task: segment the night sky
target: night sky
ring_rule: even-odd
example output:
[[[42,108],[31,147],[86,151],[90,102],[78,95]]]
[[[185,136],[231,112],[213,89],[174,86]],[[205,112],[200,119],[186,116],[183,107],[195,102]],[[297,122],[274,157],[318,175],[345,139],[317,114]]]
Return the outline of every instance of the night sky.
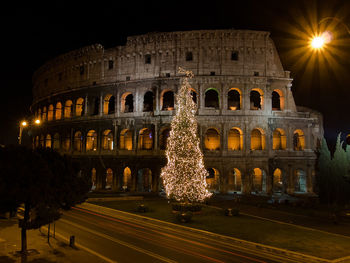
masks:
[[[58,55],[84,46],[99,43],[108,48],[123,44],[127,36],[155,32],[161,32],[204,29],[245,29],[270,31],[280,56],[284,69],[291,71],[291,75],[294,79],[292,89],[297,105],[310,107],[323,113],[326,138],[333,142],[338,133],[350,134],[349,102],[350,94],[350,36],[345,25],[350,26],[350,1],[314,1],[310,0],[300,1],[265,1],[261,0],[227,1],[128,1],[86,1],[74,4],[63,1],[48,1],[45,5],[33,4],[34,0],[26,5],[15,4],[1,8],[1,41],[2,51],[0,120],[1,118],[0,144],[16,144],[19,130],[18,125],[20,121],[30,115],[29,108],[32,102],[31,79],[33,72],[44,63]],[[312,52],[308,45],[308,38],[314,34],[325,29],[334,31],[333,41],[321,52]],[[327,20],[320,24],[318,23],[322,18],[330,16],[340,18],[344,25],[333,20]]]

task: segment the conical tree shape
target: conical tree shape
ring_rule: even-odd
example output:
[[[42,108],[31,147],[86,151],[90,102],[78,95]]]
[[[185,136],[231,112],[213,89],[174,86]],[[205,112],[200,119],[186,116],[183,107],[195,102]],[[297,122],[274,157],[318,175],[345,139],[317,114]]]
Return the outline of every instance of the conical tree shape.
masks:
[[[200,148],[200,141],[197,135],[197,121],[195,117],[196,105],[192,99],[190,92],[191,87],[188,81],[193,75],[191,72],[180,69],[179,73],[186,73],[186,77],[182,80],[182,84],[176,96],[176,114],[171,123],[171,128],[170,135],[167,141],[166,155],[167,159],[167,165],[162,168],[161,176],[167,197],[176,199],[177,201],[188,202],[200,202],[212,195],[207,189],[206,178],[209,174],[205,168],[203,160],[203,155]]]

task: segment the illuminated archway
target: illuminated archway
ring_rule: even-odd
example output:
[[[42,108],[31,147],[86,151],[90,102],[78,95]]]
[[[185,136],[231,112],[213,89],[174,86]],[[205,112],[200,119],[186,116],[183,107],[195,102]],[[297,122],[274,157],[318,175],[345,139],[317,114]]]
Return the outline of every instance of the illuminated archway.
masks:
[[[174,110],[174,92],[171,90],[163,90],[161,94],[161,102],[160,100],[161,108],[162,110],[167,111]]]
[[[68,118],[72,117],[73,102],[71,100],[67,100],[65,104],[64,113],[64,118]]]
[[[243,148],[243,134],[240,128],[234,127],[235,128],[231,128],[228,134],[228,149],[231,150],[242,150]]]
[[[51,136],[50,134],[47,134],[45,140],[45,147],[50,148],[52,147],[52,143]]]
[[[134,108],[133,98],[133,94],[129,92],[127,92],[123,94],[121,98],[121,112],[127,113],[129,112],[133,112]]]
[[[62,106],[61,102],[57,102],[55,112],[55,118],[56,120],[60,120],[62,117]]]
[[[74,151],[81,152],[82,150],[82,146],[83,140],[82,133],[80,131],[76,131],[78,132],[75,132],[74,137],[73,147]]]
[[[164,127],[166,128],[161,129],[159,140],[160,148],[161,150],[165,150],[167,146],[167,140],[170,135],[170,128],[168,127]]]
[[[144,128],[140,130],[139,135],[139,146],[138,148],[142,150],[151,150],[153,147],[153,135],[151,130],[147,128]]]
[[[47,117],[47,109],[45,105],[43,108],[42,115],[41,121],[42,119],[42,121],[46,121]]]
[[[40,136],[36,136],[35,139],[35,143],[34,141],[35,148],[38,148],[40,144],[39,137]]]
[[[258,193],[265,192],[266,192],[266,175],[265,171],[259,168],[255,168],[253,169],[252,180],[252,192]]]
[[[96,151],[97,149],[97,134],[95,130],[91,130],[87,133],[86,140],[86,151]]]
[[[71,138],[69,133],[66,133],[63,139],[63,144],[62,146],[63,150],[67,152],[70,151],[71,143]]]
[[[206,182],[210,191],[219,191],[219,185],[220,175],[219,171],[215,168],[208,168],[207,170],[209,174],[206,179]]]
[[[303,193],[307,192],[307,180],[305,171],[301,169],[296,169],[294,173],[294,191],[297,192],[303,192]]]
[[[212,108],[219,109],[219,93],[216,89],[212,88],[210,88],[206,90],[205,95],[205,104],[204,106],[208,108]]]
[[[105,189],[112,190],[113,186],[113,170],[110,168],[109,167],[106,171],[106,180]]]
[[[264,150],[265,148],[265,138],[264,131],[260,128],[256,128],[252,130],[251,135],[251,150]]]
[[[210,128],[206,131],[204,140],[205,148],[209,150],[219,150],[220,148],[220,135],[218,131],[214,128]]]
[[[82,98],[78,98],[76,101],[76,105],[75,116],[83,116],[84,114],[84,99]]]
[[[129,129],[125,129],[121,131],[120,136],[120,149],[125,150],[132,150],[133,146],[132,139],[132,131],[128,130]]]
[[[97,181],[96,170],[95,168],[92,168],[91,173],[91,181],[92,185],[91,190],[95,190],[97,185]]]
[[[48,121],[52,121],[53,120],[54,108],[53,104],[50,104],[48,108],[48,112],[47,117]]]
[[[252,89],[252,91],[250,93],[250,109],[253,110],[259,110],[263,109],[263,102],[264,104],[263,97],[263,91],[260,89]]]
[[[123,185],[122,187],[124,190],[125,191],[132,188],[131,171],[129,167],[126,167],[123,172]]]
[[[284,101],[283,92],[281,90],[277,89],[275,89],[272,93],[272,110],[275,111],[279,111],[284,109]]]
[[[273,132],[273,150],[285,150],[286,148],[286,136],[284,130],[279,128],[276,128]]]
[[[55,133],[53,139],[53,149],[58,150],[60,149],[60,137],[59,133]]]
[[[305,148],[305,139],[303,131],[300,129],[298,129],[294,131],[293,138],[293,147],[295,151],[303,151]]]
[[[241,92],[240,90],[236,88],[232,88],[228,93],[227,98],[227,105],[229,110],[239,110],[241,109],[242,99]]]
[[[276,192],[282,192],[283,190],[282,172],[281,170],[282,169],[276,168],[273,174],[273,191]]]
[[[106,115],[113,114],[115,111],[115,97],[111,94],[107,94],[104,98],[103,112],[105,116]]]
[[[242,190],[242,182],[241,173],[239,169],[235,168],[234,169],[230,171],[228,178],[228,191],[239,192],[243,191]]]
[[[113,150],[113,134],[111,130],[105,130],[103,133],[102,144],[102,148],[105,150]]]

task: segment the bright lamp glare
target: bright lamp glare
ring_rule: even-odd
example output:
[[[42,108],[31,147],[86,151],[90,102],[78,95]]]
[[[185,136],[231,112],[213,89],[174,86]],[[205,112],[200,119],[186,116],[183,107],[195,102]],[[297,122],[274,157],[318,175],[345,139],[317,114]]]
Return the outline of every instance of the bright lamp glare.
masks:
[[[22,121],[21,125],[24,127],[27,126],[27,122],[26,121]]]
[[[324,36],[317,36],[319,37],[315,37],[312,41],[311,44],[313,48],[317,49],[322,48],[323,44],[324,46],[325,40],[323,37]]]
[[[36,120],[35,121],[36,124],[40,124],[40,120],[38,119]]]

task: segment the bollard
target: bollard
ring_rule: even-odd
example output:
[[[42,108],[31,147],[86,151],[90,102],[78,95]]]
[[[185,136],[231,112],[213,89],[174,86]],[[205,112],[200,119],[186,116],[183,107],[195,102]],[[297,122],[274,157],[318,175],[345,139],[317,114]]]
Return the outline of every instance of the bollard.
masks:
[[[71,236],[70,237],[69,246],[71,247],[75,247],[75,236],[73,235]]]

